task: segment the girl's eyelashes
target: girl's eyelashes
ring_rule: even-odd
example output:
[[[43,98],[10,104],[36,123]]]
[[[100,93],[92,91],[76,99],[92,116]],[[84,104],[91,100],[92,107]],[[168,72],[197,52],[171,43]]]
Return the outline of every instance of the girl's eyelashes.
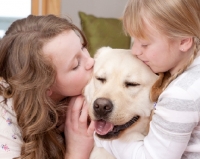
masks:
[[[77,59],[78,63],[77,64],[72,70],[76,70],[80,65],[80,60],[81,60],[80,56],[82,55],[79,55],[83,53],[82,52],[85,48],[86,50],[86,45],[85,44],[81,44],[81,50],[82,50],[79,54],[78,56],[77,54]]]
[[[141,47],[146,48],[148,45],[149,47],[149,43],[150,44],[148,40],[139,40],[139,42],[141,46]]]
[[[81,49],[83,50],[87,47],[86,44],[83,43]]]
[[[145,48],[149,45],[147,44],[142,44],[141,46],[144,48]]]
[[[75,70],[80,66],[80,62],[78,61],[77,65],[72,69]]]
[[[86,47],[82,45],[81,50],[84,50],[85,48]]]

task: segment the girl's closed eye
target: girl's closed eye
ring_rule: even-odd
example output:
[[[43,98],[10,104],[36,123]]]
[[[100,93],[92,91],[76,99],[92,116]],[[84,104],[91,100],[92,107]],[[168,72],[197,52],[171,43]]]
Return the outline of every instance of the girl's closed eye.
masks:
[[[149,46],[150,42],[149,41],[144,39],[145,40],[138,40],[139,45],[143,48],[145,48]]]
[[[77,65],[72,69],[75,70],[80,66],[80,61],[78,59]]]
[[[87,49],[87,44],[85,43],[80,44],[82,45],[81,50]]]
[[[142,44],[141,46],[144,48],[145,48],[149,45],[147,44]]]
[[[83,45],[82,44],[81,50],[84,50],[86,47]]]

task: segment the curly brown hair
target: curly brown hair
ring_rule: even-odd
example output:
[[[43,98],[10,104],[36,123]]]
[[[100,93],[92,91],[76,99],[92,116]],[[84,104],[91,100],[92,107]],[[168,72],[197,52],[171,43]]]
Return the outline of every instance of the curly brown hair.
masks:
[[[70,20],[52,15],[42,16],[35,16],[31,15],[26,18],[15,21],[9,28],[0,42],[0,76],[6,84],[0,83],[0,95],[4,96],[5,100],[12,97],[13,103],[13,107],[16,114],[18,124],[21,130],[23,141],[20,158],[37,159],[59,159],[64,158],[66,148],[64,136],[56,127],[60,115],[62,115],[66,107],[53,101],[48,97],[46,92],[55,81],[56,72],[51,60],[47,57],[44,56],[42,49],[45,44],[51,39],[62,33],[63,31],[70,30],[74,30],[82,39],[85,47],[87,44],[86,40],[80,29],[75,26]]]

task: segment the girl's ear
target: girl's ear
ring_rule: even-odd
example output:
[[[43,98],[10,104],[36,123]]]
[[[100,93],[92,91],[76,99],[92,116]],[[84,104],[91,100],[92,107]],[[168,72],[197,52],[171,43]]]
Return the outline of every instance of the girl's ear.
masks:
[[[47,91],[47,96],[51,96],[52,94],[52,90],[49,88]]]
[[[186,37],[188,38],[184,38],[181,40],[179,49],[183,52],[186,52],[192,47],[193,43],[193,38],[191,37]]]

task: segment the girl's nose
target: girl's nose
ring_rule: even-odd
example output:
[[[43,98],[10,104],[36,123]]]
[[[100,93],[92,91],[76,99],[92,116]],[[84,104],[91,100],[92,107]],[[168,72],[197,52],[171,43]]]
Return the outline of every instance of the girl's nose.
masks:
[[[88,70],[93,68],[94,64],[94,59],[90,57],[89,56],[86,62],[85,69]]]
[[[131,50],[133,55],[134,55],[138,56],[142,54],[142,50],[139,45],[140,44],[134,43],[132,46]]]

